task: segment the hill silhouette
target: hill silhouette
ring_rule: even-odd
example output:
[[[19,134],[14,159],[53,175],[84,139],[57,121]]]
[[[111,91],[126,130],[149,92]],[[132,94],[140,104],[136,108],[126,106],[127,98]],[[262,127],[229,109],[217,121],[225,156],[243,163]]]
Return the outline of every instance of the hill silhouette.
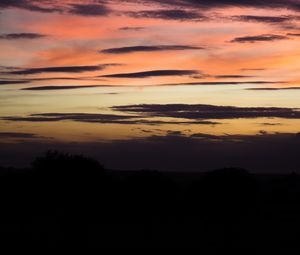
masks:
[[[107,249],[111,252],[123,252],[134,249],[142,253],[161,251],[170,252],[174,251],[187,253],[220,254],[226,251],[243,254],[260,254],[280,251],[285,253],[296,246],[300,229],[300,178],[297,174],[279,175],[254,175],[243,169],[233,168],[219,169],[202,174],[192,173],[160,172],[152,170],[130,171],[125,172],[108,170],[95,160],[81,155],[71,155],[49,150],[45,155],[35,158],[30,169],[0,168],[0,190],[1,194],[0,213],[0,232],[1,248],[16,252],[85,252],[103,252]]]

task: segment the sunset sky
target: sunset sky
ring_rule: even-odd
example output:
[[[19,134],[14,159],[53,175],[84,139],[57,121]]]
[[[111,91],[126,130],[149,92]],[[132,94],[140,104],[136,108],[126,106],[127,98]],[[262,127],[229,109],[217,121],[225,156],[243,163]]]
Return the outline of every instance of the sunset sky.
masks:
[[[300,165],[297,160],[300,144],[300,0],[253,1],[245,0],[141,0],[137,1],[103,0],[0,0],[0,165],[26,166],[38,154],[49,149],[56,149],[73,153],[82,153],[95,157],[108,167],[122,169],[154,168],[164,170],[205,170],[217,167],[234,166],[250,168],[254,171],[300,171]]]

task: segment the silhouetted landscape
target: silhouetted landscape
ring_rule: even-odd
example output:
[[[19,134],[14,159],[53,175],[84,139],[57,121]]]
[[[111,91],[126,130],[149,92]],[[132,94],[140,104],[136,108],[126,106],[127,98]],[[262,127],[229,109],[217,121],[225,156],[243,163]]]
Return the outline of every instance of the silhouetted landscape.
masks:
[[[297,253],[300,234],[300,21],[300,0],[38,0],[0,0],[0,240],[0,251],[5,254],[120,254],[158,255],[189,254],[288,255]]]
[[[196,251],[202,254],[220,254],[226,251],[243,254],[269,254],[273,251],[286,252],[288,248],[296,247],[300,226],[300,179],[297,174],[275,175],[250,174],[247,170],[235,168],[219,169],[204,173],[180,172],[161,172],[152,170],[126,171],[109,170],[93,159],[84,156],[66,154],[54,151],[50,151],[32,161],[32,168],[1,168],[0,186],[1,192],[1,246],[16,252],[32,251],[39,252],[103,252],[108,248],[111,252],[135,250],[141,253],[160,251],[180,251],[184,254]]]

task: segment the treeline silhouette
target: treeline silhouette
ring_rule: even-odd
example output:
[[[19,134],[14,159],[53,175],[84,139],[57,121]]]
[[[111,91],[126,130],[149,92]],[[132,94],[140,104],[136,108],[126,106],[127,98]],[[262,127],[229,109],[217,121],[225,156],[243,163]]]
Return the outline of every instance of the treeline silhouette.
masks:
[[[205,173],[163,172],[149,170],[133,171],[119,171],[107,170],[95,160],[82,156],[49,151],[43,156],[35,159],[30,169],[0,168],[0,235],[1,248],[17,252],[29,251],[42,253],[49,252],[55,253],[66,252],[101,252],[106,254],[107,249],[111,252],[135,250],[142,254],[150,252],[164,251],[168,253],[175,251],[187,254],[196,252],[206,254],[221,254],[226,251],[242,254],[269,254],[274,251],[284,253],[297,247],[300,229],[300,179],[297,174],[277,175],[253,175],[242,169],[233,168],[221,169]]]

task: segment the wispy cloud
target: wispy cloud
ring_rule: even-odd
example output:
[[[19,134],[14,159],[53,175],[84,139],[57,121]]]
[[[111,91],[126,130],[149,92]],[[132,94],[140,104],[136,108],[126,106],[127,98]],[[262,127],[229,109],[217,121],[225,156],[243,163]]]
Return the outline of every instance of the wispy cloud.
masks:
[[[263,84],[280,84],[287,83],[284,81],[263,81],[259,80],[255,81],[231,81],[225,80],[227,81],[219,81],[205,82],[207,81],[201,82],[189,82],[175,83],[159,84],[155,86],[213,86],[232,85],[239,85],[258,84],[256,85]]]
[[[8,34],[0,34],[0,39],[9,40],[15,40],[28,39],[32,40],[33,39],[39,39],[47,36],[47,35],[35,33],[12,33]]]
[[[62,12],[63,10],[56,5],[56,1],[48,1],[48,5],[44,5],[44,1],[39,1],[39,2],[32,0],[1,0],[0,4],[0,8],[18,8],[36,12],[47,13],[58,12]]]
[[[287,90],[300,90],[300,87],[279,87],[281,88],[277,87],[278,88],[272,87],[262,87],[260,88],[247,88],[246,90],[262,91],[272,91]]]
[[[4,85],[17,84],[25,84],[30,82],[31,81],[23,80],[0,80],[0,85]]]
[[[159,10],[151,10],[135,12],[128,12],[127,14],[132,17],[139,18],[147,18],[158,19],[169,20],[190,21],[202,21],[207,20],[207,17],[203,15],[196,11],[187,10],[171,9],[163,9]]]
[[[131,46],[115,48],[104,49],[100,51],[100,53],[113,54],[121,54],[137,52],[146,52],[165,51],[175,51],[192,50],[196,50],[205,49],[202,47],[191,46],[185,45],[164,45],[146,46],[141,45],[139,46]]]
[[[287,33],[287,36],[291,36],[300,37],[300,33]]]
[[[144,0],[143,3],[151,3],[156,4],[169,5],[174,8],[174,6],[184,8],[203,9],[201,10],[214,9],[227,8],[238,7],[243,8],[274,9],[287,9],[295,11],[300,11],[300,5],[299,1],[295,0],[284,0],[286,1],[278,0],[273,0],[272,2],[268,1],[255,0],[251,1],[247,0],[202,0],[201,1],[195,0],[164,0],[166,1],[160,0]]]
[[[283,23],[291,20],[293,18],[290,16],[267,16],[249,15],[241,15],[237,16],[233,16],[232,19],[235,20],[247,22],[254,22],[267,23],[274,24]]]
[[[80,66],[66,66],[52,67],[32,68],[18,70],[6,72],[1,72],[5,74],[22,75],[27,75],[43,73],[76,73],[87,72],[103,70],[105,68],[109,66],[116,65],[114,64],[104,64],[100,65]]]
[[[235,79],[248,78],[252,78],[255,76],[243,75],[216,75],[212,77],[215,77],[213,78],[224,79]]]
[[[230,42],[235,43],[250,43],[263,42],[276,41],[281,40],[285,40],[289,39],[289,37],[281,35],[269,34],[262,34],[264,35],[251,36],[237,37],[231,40]]]
[[[273,0],[272,2],[268,1],[255,0],[251,1],[247,0],[233,0],[229,1],[225,0],[205,0],[201,1],[195,0],[144,0],[140,1],[128,0],[127,2],[156,7],[168,8],[170,9],[152,10],[143,11],[134,14],[138,17],[148,16],[156,18],[173,19],[182,19],[184,20],[194,18],[195,19],[199,18],[198,15],[197,10],[220,9],[235,7],[246,8],[269,9],[288,9],[294,11],[300,11],[300,3],[296,0]],[[40,1],[32,0],[5,0],[0,2],[0,8],[17,8],[44,13],[61,12],[70,12],[78,15],[82,15],[86,16],[91,15],[99,16],[106,15],[108,11],[106,6],[112,3],[117,4],[124,4],[124,1],[116,0],[93,1],[95,0],[78,1],[74,0],[68,1],[68,5],[63,5],[59,2],[55,0]]]
[[[99,87],[103,87],[105,86],[97,85],[75,85],[73,86],[42,86],[34,87],[22,88],[21,90],[41,91],[50,90],[67,90],[74,89],[91,88]]]
[[[128,73],[124,73],[110,74],[100,76],[98,77],[117,78],[143,78],[159,76],[186,76],[198,74],[200,72],[193,70],[153,70],[149,71],[139,72]]]
[[[33,122],[46,122],[69,121],[82,122],[91,123],[114,124],[121,124],[125,125],[132,124],[155,125],[173,124],[208,125],[214,125],[219,124],[218,122],[205,120],[186,121],[182,121],[174,120],[175,121],[167,120],[154,120],[142,115],[129,115],[107,114],[103,114],[81,113],[43,113],[39,114],[32,114],[28,116],[12,116],[0,117],[0,119],[8,121]]]
[[[0,138],[13,139],[38,139],[45,138],[45,137],[37,135],[38,134],[29,133],[13,132],[0,132]]]
[[[72,4],[70,10],[68,11],[72,14],[80,15],[85,16],[105,16],[109,14],[110,14],[111,11],[107,6],[98,4]]]
[[[124,27],[120,27],[119,30],[122,31],[138,31],[146,29],[146,27],[138,26],[128,26]]]
[[[299,109],[289,108],[267,107],[241,107],[227,106],[205,105],[174,104],[167,104],[163,105],[153,104],[151,105],[143,104],[141,105],[136,105],[116,106],[112,107],[113,110],[118,111],[130,113],[146,114],[147,116],[180,118],[189,119],[227,119],[250,118],[273,118],[300,119],[300,113]]]

